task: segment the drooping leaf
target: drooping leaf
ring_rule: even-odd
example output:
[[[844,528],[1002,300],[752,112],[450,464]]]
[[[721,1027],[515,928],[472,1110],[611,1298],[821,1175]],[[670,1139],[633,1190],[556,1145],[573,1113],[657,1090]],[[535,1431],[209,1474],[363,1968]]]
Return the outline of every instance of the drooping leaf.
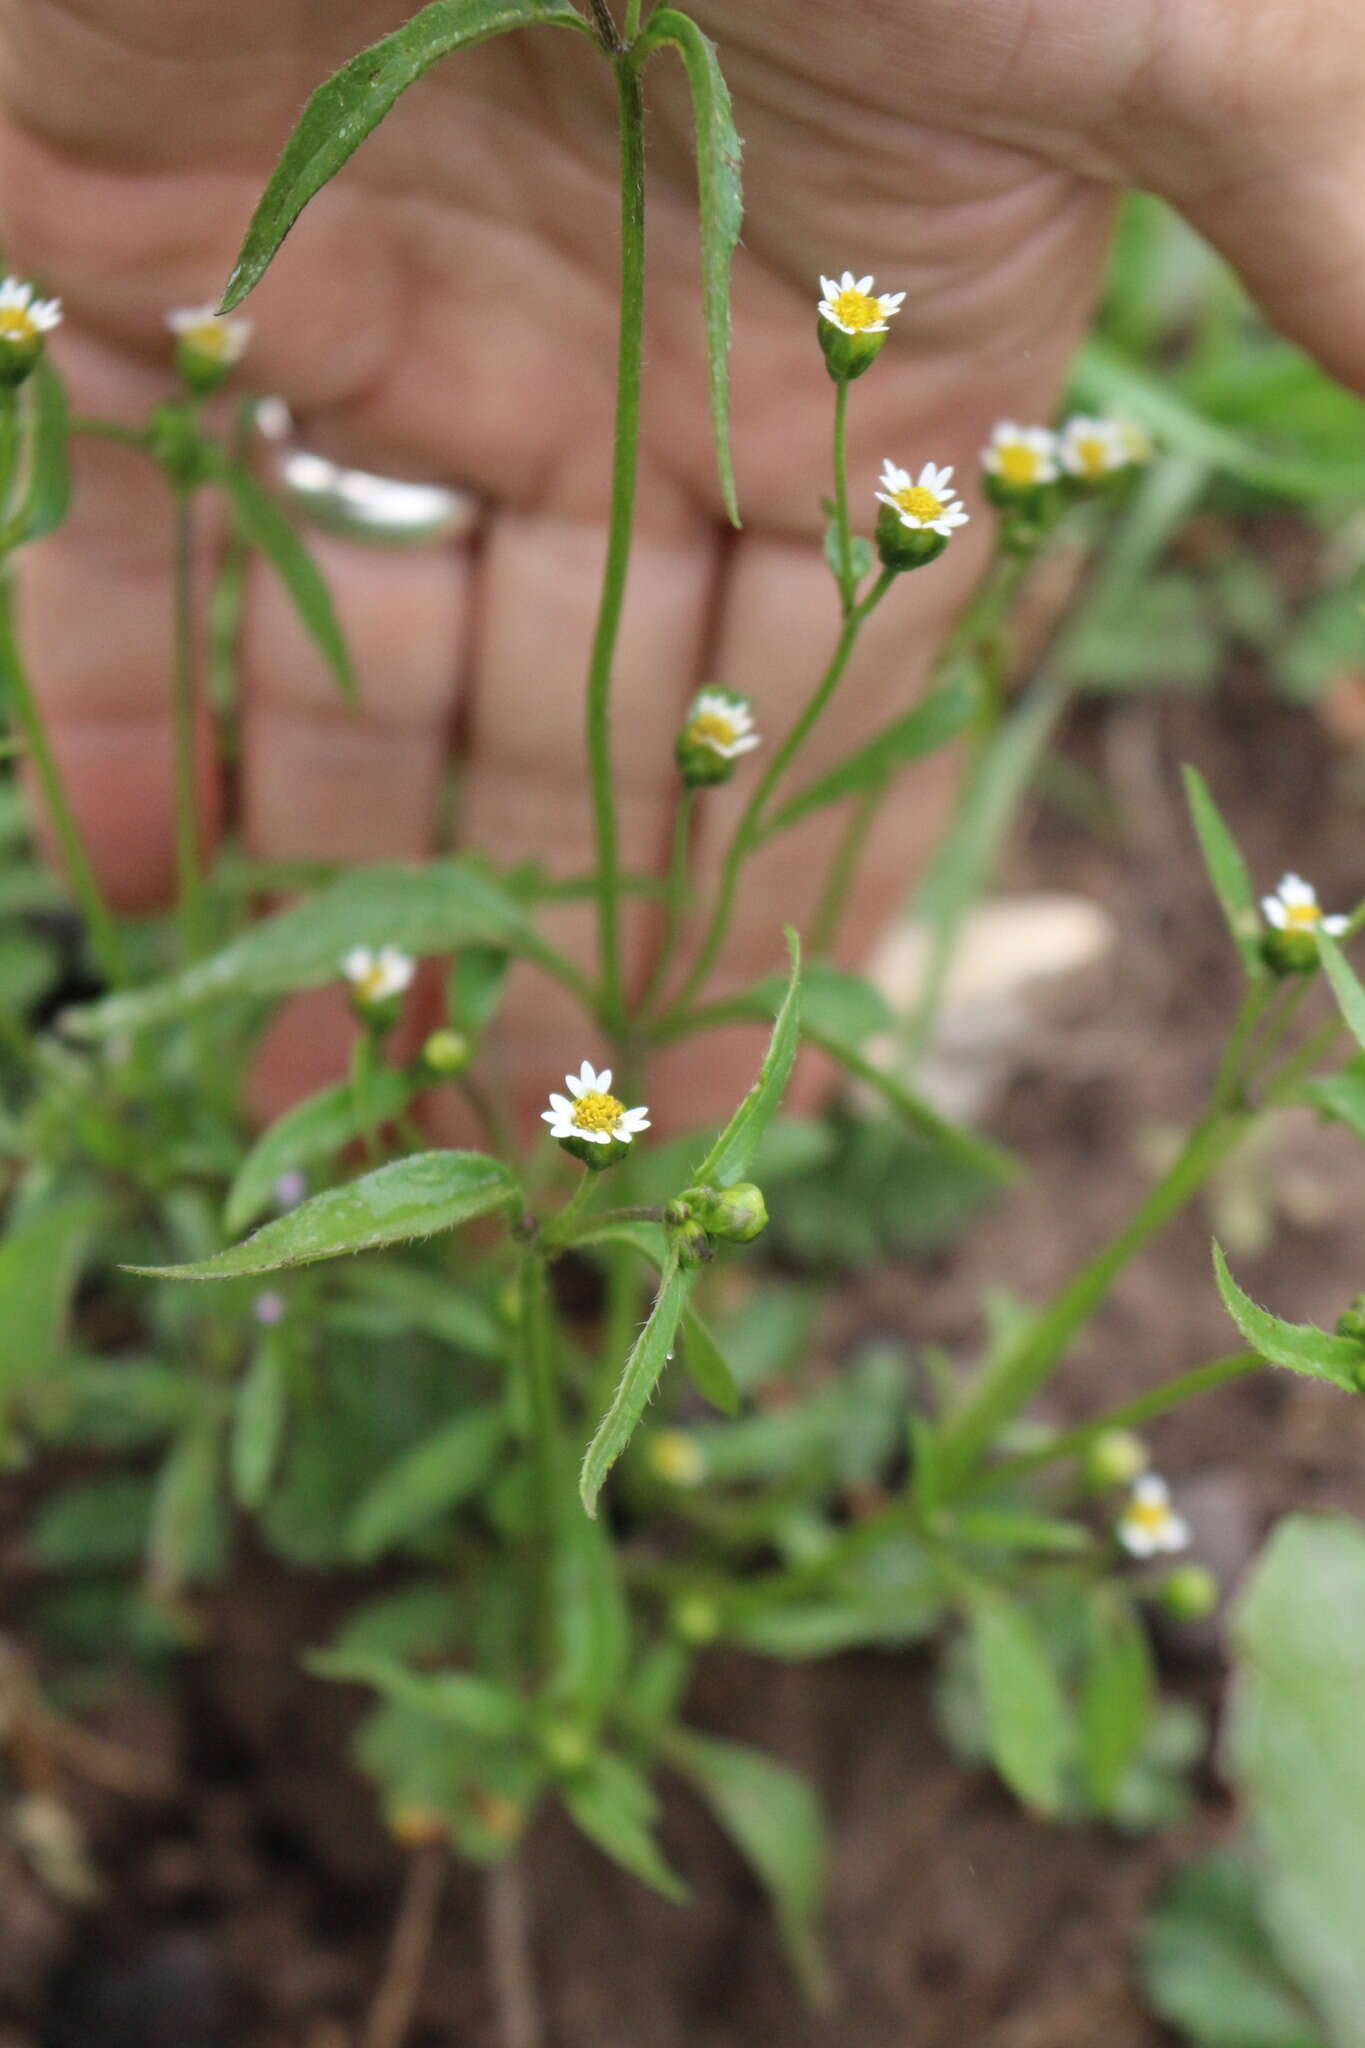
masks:
[[[1064,1769],[1073,1736],[1068,1712],[1059,1684],[1032,1621],[1021,1606],[999,1593],[983,1592],[971,1601],[969,1615],[991,1758],[1004,1781],[1025,1805],[1051,1816],[1061,1809]]]
[[[686,1902],[689,1889],[665,1862],[652,1833],[656,1804],[647,1784],[636,1768],[619,1757],[604,1753],[595,1757],[587,1768],[563,1784],[562,1798],[576,1824],[607,1856],[676,1905]]]
[[[208,444],[204,447],[209,472],[227,493],[234,523],[241,539],[272,566],[302,625],[324,659],[344,700],[353,706],[358,703],[358,686],[346,642],[326,583],[311,554],[276,499],[245,468]]]
[[[1212,1855],[1180,1871],[1148,1921],[1140,1948],[1145,1996],[1159,2017],[1189,2036],[1201,2048],[1326,2048],[1305,2001],[1272,1952],[1260,1914],[1257,1879],[1252,1869],[1227,1855]]]
[[[722,1829],[740,1850],[769,1896],[785,1948],[809,1996],[818,2001],[826,1990],[826,1972],[819,1941],[818,1922],[823,1900],[826,1853],[825,1827],[818,1801],[806,1780],[779,1761],[749,1747],[679,1728],[668,1738],[667,1755],[708,1805]]]
[[[276,996],[340,980],[342,958],[351,947],[392,945],[420,957],[471,944],[502,945],[524,957],[545,958],[547,951],[520,904],[471,858],[453,858],[420,866],[386,862],[345,874],[310,898],[291,905],[239,934],[228,946],[177,975],[73,1011],[64,1020],[77,1035],[100,1039],[175,1019],[205,1005],[235,998]]]
[[[741,1396],[732,1372],[709,1328],[691,1307],[686,1307],[682,1321],[682,1360],[687,1376],[703,1398],[725,1415],[734,1417],[739,1411]]]
[[[1365,1048],[1365,990],[1335,940],[1319,928],[1317,935],[1318,947],[1325,971],[1342,1016],[1359,1045]]]
[[[358,55],[312,93],[254,213],[222,300],[223,313],[237,306],[261,278],[304,206],[338,171],[387,114],[404,91],[444,56],[515,28],[543,24],[573,27],[590,34],[586,21],[564,0],[433,0],[404,25]]]
[[[1365,1950],[1359,1935],[1365,1916],[1365,1754],[1361,1744],[1361,1702],[1365,1695],[1365,1530],[1348,1518],[1300,1516],[1280,1524],[1259,1561],[1233,1621],[1237,1660],[1227,1755],[1257,1846],[1264,1875],[1264,1917],[1278,1955],[1324,2016],[1326,2037],[1338,2048],[1365,2048]]]
[[[333,1159],[367,1130],[399,1115],[430,1078],[382,1065],[369,1075],[362,1106],[356,1089],[349,1080],[329,1086],[295,1104],[262,1133],[241,1164],[229,1190],[224,1211],[224,1228],[234,1235],[245,1229],[273,1200],[275,1185],[283,1173]]]
[[[638,45],[641,60],[665,43],[678,51],[686,70],[693,104],[699,184],[703,309],[707,349],[709,393],[716,459],[725,508],[734,526],[740,523],[729,441],[730,273],[742,225],[741,142],[735,126],[730,98],[715,47],[688,16],[666,5],[652,13]]]
[[[968,727],[979,708],[980,692],[974,675],[962,674],[912,707],[910,711],[831,769],[809,783],[775,813],[763,830],[765,840],[789,828],[815,811],[880,784],[905,767],[948,744]]]
[[[629,1356],[610,1405],[586,1451],[580,1475],[580,1496],[588,1514],[595,1517],[598,1498],[607,1474],[629,1442],[671,1354],[678,1327],[695,1275],[680,1267],[676,1254],[669,1254],[651,1313]]]
[[[242,1243],[202,1260],[171,1267],[134,1267],[129,1270],[157,1277],[196,1280],[216,1280],[258,1274],[433,1235],[520,1200],[516,1179],[498,1161],[479,1153],[432,1151],[395,1160],[347,1184],[320,1193],[262,1227]]]
[[[460,1417],[404,1454],[362,1498],[351,1517],[347,1538],[348,1553],[359,1563],[369,1563],[390,1547],[424,1528],[473,1493],[490,1474],[504,1439],[506,1424],[498,1408],[480,1408]]]
[[[791,973],[766,1054],[755,1083],[694,1174],[695,1185],[727,1188],[743,1178],[752,1160],[759,1141],[780,1106],[795,1059],[800,1033],[801,962],[799,941],[790,929],[787,935],[791,961]]]
[[[1233,1280],[1220,1247],[1215,1243],[1213,1253],[1216,1281],[1224,1306],[1249,1346],[1269,1362],[1356,1393],[1365,1385],[1365,1344],[1356,1339],[1327,1333],[1313,1326],[1288,1323],[1256,1305]]]
[[[1101,1586],[1091,1600],[1087,1612],[1086,1660],[1079,1707],[1079,1726],[1082,1768],[1089,1798],[1100,1812],[1108,1812],[1126,1770],[1137,1754],[1150,1723],[1154,1702],[1154,1679],[1150,1647],[1144,1626],[1132,1603],[1114,1589]]]
[[[1263,972],[1258,949],[1262,926],[1250,872],[1199,771],[1187,763],[1182,770],[1188,806],[1208,875],[1232,937],[1245,966],[1250,973]]]
[[[304,1661],[313,1674],[337,1682],[368,1685],[387,1701],[426,1716],[460,1732],[496,1740],[516,1736],[526,1724],[526,1709],[520,1697],[511,1688],[469,1672],[417,1672],[391,1656],[339,1648],[311,1653]]]

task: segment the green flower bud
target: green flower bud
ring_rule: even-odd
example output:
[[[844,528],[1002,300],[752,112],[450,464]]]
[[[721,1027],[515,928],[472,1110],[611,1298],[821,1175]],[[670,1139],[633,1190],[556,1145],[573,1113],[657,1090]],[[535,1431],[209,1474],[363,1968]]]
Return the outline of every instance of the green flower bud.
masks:
[[[1190,1562],[1175,1567],[1165,1574],[1156,1590],[1156,1599],[1164,1611],[1179,1621],[1194,1622],[1205,1620],[1215,1612],[1221,1599],[1221,1587],[1217,1577],[1206,1565]]]
[[[669,1618],[674,1633],[685,1643],[694,1647],[701,1647],[713,1642],[720,1633],[722,1622],[721,1612],[715,1601],[705,1593],[691,1592],[680,1596],[672,1605]]]
[[[1083,1457],[1083,1472],[1088,1485],[1097,1491],[1127,1486],[1146,1469],[1149,1461],[1147,1449],[1141,1438],[1131,1431],[1109,1428],[1092,1440]]]
[[[679,1228],[669,1229],[668,1236],[670,1246],[677,1252],[681,1266],[687,1268],[696,1268],[710,1262],[714,1255],[711,1239],[707,1231],[698,1224],[694,1222]]]
[[[223,385],[242,356],[250,337],[250,323],[244,320],[218,317],[212,305],[198,308],[173,311],[166,320],[175,336],[175,360],[177,371],[189,391],[197,397],[207,397]]]
[[[883,505],[878,517],[875,533],[877,551],[883,567],[900,573],[924,566],[938,558],[948,546],[948,535],[938,533],[927,527],[908,528],[892,506]]]
[[[677,1429],[665,1429],[656,1433],[648,1440],[645,1450],[646,1463],[655,1477],[674,1487],[688,1489],[701,1485],[706,1475],[705,1457],[694,1438],[685,1431]]]
[[[675,745],[675,757],[684,782],[688,788],[710,787],[728,782],[734,775],[739,758],[761,744],[753,726],[752,707],[740,694],[710,685],[695,696]]]
[[[422,1057],[426,1065],[439,1075],[450,1076],[461,1072],[469,1065],[470,1053],[469,1042],[463,1034],[449,1027],[443,1027],[433,1032],[422,1047]]]
[[[846,332],[822,315],[818,323],[817,333],[829,376],[837,383],[848,383],[863,375],[873,364],[888,339],[888,330]]]
[[[573,1776],[583,1771],[592,1759],[593,1746],[590,1734],[576,1722],[558,1719],[547,1723],[540,1731],[540,1747],[547,1763],[556,1774],[563,1777]]]
[[[613,1138],[604,1143],[570,1135],[560,1137],[558,1141],[562,1150],[581,1162],[589,1170],[595,1172],[602,1171],[618,1162],[629,1150],[629,1140]]]
[[[1357,1295],[1338,1318],[1335,1327],[1337,1335],[1365,1344],[1365,1295]]]
[[[697,1203],[694,1213],[697,1221],[711,1236],[732,1242],[744,1243],[752,1241],[767,1227],[768,1215],[762,1190],[753,1183],[740,1183],[724,1191],[700,1191],[706,1199]]]

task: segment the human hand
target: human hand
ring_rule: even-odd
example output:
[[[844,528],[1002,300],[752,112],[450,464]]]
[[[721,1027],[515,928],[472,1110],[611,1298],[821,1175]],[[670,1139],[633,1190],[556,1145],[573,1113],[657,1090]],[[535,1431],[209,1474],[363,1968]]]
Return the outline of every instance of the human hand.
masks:
[[[818,274],[850,266],[909,296],[881,362],[855,393],[850,440],[853,505],[869,520],[878,461],[970,463],[995,417],[1046,417],[1092,303],[1116,188],[1131,180],[1164,192],[1236,262],[1270,314],[1342,376],[1365,385],[1365,52],[1352,0],[1318,0],[1309,36],[1295,0],[880,0],[857,7],[808,0],[697,1],[700,22],[719,39],[747,149],[748,228],[735,273],[734,413],[744,533],[725,530],[711,470],[696,284],[693,165],[678,80],[651,66],[650,262],[640,526],[614,691],[624,861],[634,869],[662,864],[679,712],[704,676],[751,693],[770,736],[806,694],[837,617],[818,542],[832,399],[813,333]],[[537,856],[562,875],[590,864],[580,698],[604,535],[614,356],[616,171],[609,76],[575,38],[538,31],[484,47],[432,73],[307,213],[256,296],[249,381],[288,399],[310,444],[384,473],[437,475],[486,494],[489,516],[478,545],[397,555],[317,538],[363,682],[364,714],[347,714],[269,583],[252,584],[244,638],[244,754],[238,799],[247,846],[267,857],[419,857],[433,848],[442,764],[452,743],[463,758],[457,836],[506,860]],[[0,8],[0,231],[11,260],[67,302],[60,349],[79,410],[137,420],[168,389],[166,309],[214,296],[297,106],[329,69],[412,10],[380,1],[8,0]],[[73,519],[26,564],[24,636],[60,756],[102,874],[125,903],[163,901],[171,888],[170,529],[159,481],[125,450],[83,447]],[[988,544],[982,518],[875,615],[809,765],[841,755],[911,697]],[[721,970],[735,984],[775,965],[781,921],[801,921],[838,821],[819,820],[754,862]],[[846,943],[856,953],[898,903],[932,832],[932,790],[889,808],[868,850]],[[512,996],[504,1034],[514,1077],[530,1100],[589,1044],[536,983]],[[661,1093],[697,1119],[727,1106],[753,1055],[708,1041],[667,1056]],[[346,1029],[340,1003],[285,1020],[270,1062],[281,1087],[320,1079],[321,1037]],[[743,781],[704,806],[703,876],[732,824]],[[651,938],[643,918],[627,934],[640,968]],[[221,792],[206,769],[206,814],[221,818]]]

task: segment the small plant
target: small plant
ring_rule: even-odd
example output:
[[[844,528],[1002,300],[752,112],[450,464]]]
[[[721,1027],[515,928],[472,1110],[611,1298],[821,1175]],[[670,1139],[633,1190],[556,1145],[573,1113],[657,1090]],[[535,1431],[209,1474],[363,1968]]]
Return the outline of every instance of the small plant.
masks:
[[[678,728],[675,832],[652,975],[637,995],[622,974],[622,903],[652,883],[621,870],[611,689],[634,524],[644,293],[643,78],[656,59],[681,58],[695,118],[711,416],[724,502],[739,517],[728,442],[728,272],[740,229],[740,146],[715,49],[682,11],[633,5],[620,32],[599,0],[437,0],[314,92],[251,222],[221,307],[170,314],[181,392],[136,430],[69,418],[44,342],[60,311],[14,278],[0,288],[0,673],[15,740],[39,787],[102,990],[33,1034],[17,1000],[2,1009],[8,1233],[0,1250],[0,1415],[12,1459],[54,1443],[99,1449],[113,1468],[50,1496],[33,1537],[48,1564],[143,1567],[163,1650],[190,1629],[187,1590],[230,1571],[234,1511],[284,1560],[338,1573],[394,1557],[407,1575],[364,1600],[309,1668],[369,1696],[355,1751],[397,1841],[495,1866],[514,1858],[541,1803],[557,1799],[596,1847],[672,1900],[687,1894],[656,1833],[656,1773],[680,1774],[709,1806],[767,1889],[794,1968],[819,1993],[822,1824],[810,1790],[782,1763],[689,1725],[689,1675],[713,1644],[793,1659],[936,1638],[946,1730],[1038,1813],[1148,1825],[1174,1809],[1190,1731],[1158,1702],[1146,1610],[1202,1616],[1219,1594],[1138,1434],[1148,1421],[1269,1361],[1353,1396],[1365,1385],[1365,1320],[1353,1304],[1333,1334],[1287,1323],[1252,1303],[1215,1250],[1216,1285],[1245,1346],[1061,1433],[1028,1413],[1126,1266],[1273,1109],[1307,1101],[1365,1134],[1365,1054],[1338,1069],[1343,1027],[1365,1047],[1365,994],[1343,952],[1365,913],[1322,915],[1311,887],[1291,874],[1263,904],[1199,773],[1187,771],[1191,819],[1245,979],[1206,1107],[1138,1208],[1047,1302],[1008,1305],[970,1366],[873,1347],[832,1379],[803,1370],[804,1313],[793,1291],[760,1286],[734,1315],[727,1277],[801,1178],[830,1160],[824,1133],[779,1113],[802,1044],[872,1093],[922,1179],[962,1209],[1015,1179],[1015,1161],[942,1115],[916,1086],[960,931],[1073,685],[1063,655],[1014,703],[1005,646],[1014,601],[1051,548],[1080,542],[1138,579],[1189,500],[1166,492],[1161,454],[1128,409],[994,428],[979,460],[988,512],[970,511],[952,448],[891,449],[878,483],[848,478],[846,420],[907,296],[851,269],[820,279],[811,312],[831,383],[830,649],[804,708],[785,731],[764,714],[760,677],[726,676],[698,693]],[[239,549],[213,598],[217,728],[229,748],[239,551],[267,559],[349,700],[356,684],[323,578],[206,400],[241,369],[249,331],[237,313],[303,210],[420,75],[464,46],[513,29],[566,32],[590,44],[616,82],[622,159],[620,350],[610,536],[583,709],[596,860],[586,879],[500,867],[480,852],[315,878],[200,854],[194,734],[206,700],[190,564],[201,497],[224,500]],[[11,558],[63,519],[71,432],[118,437],[159,468],[176,508],[177,911],[173,926],[119,922],[104,904],[32,697],[11,622]],[[961,798],[921,891],[929,961],[909,1017],[831,957],[864,839],[903,769],[955,743]],[[802,749],[835,702],[866,622],[979,518],[993,518],[993,553],[922,697],[841,759],[801,780]],[[810,930],[774,935],[772,974],[736,996],[713,983],[751,857],[831,807],[847,820]],[[341,983],[355,1022],[350,1072],[253,1135],[242,1107],[250,1053],[276,1006],[298,991]],[[767,1028],[751,1087],[722,1128],[662,1137],[650,1063],[663,1048],[734,1022]],[[526,964],[578,1004],[533,1142],[499,1088],[498,1013],[511,967]],[[740,801],[713,892],[694,873],[693,821],[727,784]],[[541,911],[567,893],[594,907],[595,957],[574,958],[544,935]],[[433,1149],[418,1116],[436,1089],[459,1095],[481,1147]],[[422,971],[443,989],[443,1010],[414,1053],[398,1028]],[[117,1341],[92,1357],[81,1316],[94,1298]],[[250,897],[299,882],[289,906],[251,923]],[[1324,982],[1336,1006],[1303,1027]]]

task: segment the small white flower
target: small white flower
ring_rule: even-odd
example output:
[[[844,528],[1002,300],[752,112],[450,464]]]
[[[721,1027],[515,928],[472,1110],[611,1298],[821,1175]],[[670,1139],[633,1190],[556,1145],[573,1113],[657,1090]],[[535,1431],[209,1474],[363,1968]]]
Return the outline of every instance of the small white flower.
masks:
[[[617,1141],[627,1143],[650,1126],[648,1110],[643,1106],[628,1109],[609,1092],[613,1076],[610,1068],[597,1073],[585,1059],[578,1075],[566,1075],[567,1097],[553,1091],[549,1096],[551,1108],[541,1114],[556,1139],[578,1139],[604,1145]]]
[[[1058,440],[1058,449],[1062,468],[1069,474],[1085,482],[1098,482],[1126,467],[1131,460],[1123,426],[1113,419],[1077,415],[1065,422]]]
[[[252,322],[240,317],[220,317],[211,303],[200,307],[175,309],[166,315],[167,325],[176,336],[216,363],[228,369],[240,360],[251,338]]]
[[[63,319],[60,299],[41,300],[34,298],[32,285],[10,274],[0,282],[0,343],[18,344],[29,341],[56,328]]]
[[[968,514],[949,488],[954,473],[952,465],[940,467],[929,461],[923,466],[917,479],[888,460],[884,464],[878,499],[896,511],[902,525],[913,530],[927,530],[946,537],[955,529],[968,523]]]
[[[878,295],[873,291],[874,279],[870,274],[856,281],[851,271],[846,270],[839,281],[824,276],[820,279],[823,295],[818,307],[821,316],[846,334],[887,332],[889,320],[898,313],[906,296],[905,292]]]
[[[1129,1502],[1115,1526],[1119,1541],[1131,1556],[1143,1559],[1162,1553],[1174,1553],[1185,1549],[1190,1541],[1189,1524],[1172,1508],[1167,1483],[1157,1475],[1149,1473],[1139,1477],[1134,1484]]]
[[[416,965],[414,958],[393,946],[384,946],[376,951],[366,946],[356,946],[347,953],[341,963],[342,971],[358,1000],[365,1005],[380,1004],[402,994],[412,982]]]
[[[1349,919],[1342,915],[1324,916],[1318,903],[1314,887],[1296,874],[1288,873],[1281,880],[1275,893],[1262,898],[1261,908],[1269,924],[1277,930],[1293,932],[1311,932],[1319,928],[1332,937],[1338,937],[1348,929]]]
[[[1037,426],[1020,427],[1014,421],[998,421],[993,428],[988,445],[981,451],[980,460],[986,472],[1015,490],[1029,490],[1054,482],[1059,475],[1057,438],[1048,428]]]
[[[688,711],[685,738],[693,744],[706,747],[726,759],[733,759],[757,747],[760,743],[749,704],[719,691],[702,690],[694,699]]]

